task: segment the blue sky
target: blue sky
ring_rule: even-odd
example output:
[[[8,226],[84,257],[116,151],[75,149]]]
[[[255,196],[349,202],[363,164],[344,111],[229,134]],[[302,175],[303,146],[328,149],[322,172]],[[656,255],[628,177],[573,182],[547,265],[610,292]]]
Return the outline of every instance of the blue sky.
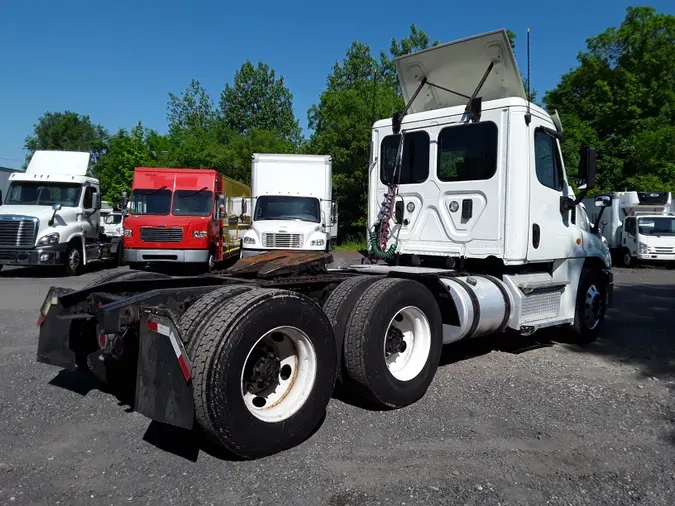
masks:
[[[618,0],[593,0],[558,2],[534,2],[522,0],[453,2],[448,0],[406,1],[350,1],[332,2],[287,0],[283,1],[169,0],[0,0],[0,166],[19,167],[24,159],[23,141],[43,112],[70,110],[87,115],[113,133],[120,127],[133,127],[140,119],[145,126],[165,132],[168,92],[181,93],[193,77],[200,80],[216,103],[221,90],[245,60],[264,61],[282,75],[294,96],[294,109],[304,129],[307,125],[306,110],[317,101],[334,62],[341,59],[353,39],[369,44],[376,53],[389,47],[390,38],[406,36],[413,22],[433,39],[444,42],[503,27],[515,31],[518,36],[516,52],[521,73],[526,72],[526,28],[531,27],[531,56],[532,86],[541,94],[556,85],[560,76],[576,64],[576,54],[585,47],[585,40],[611,26],[619,26],[629,2]],[[653,0],[650,4],[662,12],[675,13],[675,6],[671,0]]]

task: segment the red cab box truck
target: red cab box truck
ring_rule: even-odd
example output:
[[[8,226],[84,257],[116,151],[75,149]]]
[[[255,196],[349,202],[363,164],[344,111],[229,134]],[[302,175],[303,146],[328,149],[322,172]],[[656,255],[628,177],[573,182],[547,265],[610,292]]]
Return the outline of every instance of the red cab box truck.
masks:
[[[241,236],[250,225],[246,203],[251,195],[250,187],[228,178],[215,170],[179,168],[149,168],[141,167],[135,169],[131,199],[128,206],[128,214],[124,222],[124,258],[132,269],[141,269],[151,263],[185,263],[213,268],[217,262],[240,255]]]

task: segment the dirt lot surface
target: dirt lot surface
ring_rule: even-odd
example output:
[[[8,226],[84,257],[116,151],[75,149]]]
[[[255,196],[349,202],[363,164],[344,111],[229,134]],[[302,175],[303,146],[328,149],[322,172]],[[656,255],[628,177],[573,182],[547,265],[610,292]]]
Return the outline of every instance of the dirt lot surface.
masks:
[[[675,271],[662,269],[615,269],[615,307],[609,311],[604,338],[586,348],[555,344],[522,351],[532,340],[515,343],[505,335],[447,348],[435,381],[424,399],[408,408],[391,412],[371,412],[334,399],[330,404],[325,422],[313,437],[293,450],[251,463],[225,460],[197,446],[190,435],[149,421],[101,391],[85,375],[35,363],[38,309],[50,285],[80,287],[99,274],[89,273],[76,278],[44,278],[44,273],[6,268],[0,276],[0,504],[220,504],[300,504],[304,505],[437,504],[608,504],[673,505],[675,488]],[[356,258],[338,254],[339,263],[350,263]],[[544,342],[547,334],[533,336]]]

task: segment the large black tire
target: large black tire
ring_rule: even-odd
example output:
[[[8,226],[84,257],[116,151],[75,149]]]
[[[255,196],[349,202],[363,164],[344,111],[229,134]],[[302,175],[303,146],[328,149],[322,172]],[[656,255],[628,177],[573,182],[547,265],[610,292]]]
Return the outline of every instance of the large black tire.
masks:
[[[210,319],[214,313],[223,308],[229,299],[252,289],[251,285],[241,284],[220,287],[214,290],[201,297],[191,305],[188,309],[181,317],[179,323],[182,338],[189,358],[192,359],[194,350],[199,337],[203,335],[205,330],[210,323]]]
[[[64,269],[67,276],[76,276],[80,274],[82,267],[82,251],[80,247],[74,244],[72,244],[67,247],[66,256],[64,265]]]
[[[577,296],[574,322],[570,330],[570,335],[572,342],[582,345],[589,344],[597,339],[603,327],[605,318],[607,290],[606,282],[602,273],[597,268],[584,268],[581,274],[577,292]],[[594,311],[598,312],[595,317],[590,316]]]
[[[228,304],[212,315],[195,349],[193,365],[193,386],[196,422],[209,438],[240,457],[248,459],[263,457],[298,445],[311,435],[321,421],[333,391],[336,375],[336,347],[331,325],[319,306],[310,299],[297,293],[281,290],[254,289],[231,298]],[[313,348],[316,368],[313,383],[307,397],[295,412],[281,421],[264,421],[254,415],[244,400],[242,379],[249,355],[262,336],[281,326],[293,326],[306,334]],[[298,368],[291,377],[301,376]],[[292,396],[287,395],[278,402],[284,402]]]
[[[115,281],[145,279],[151,279],[166,278],[171,277],[165,274],[155,272],[137,271],[131,271],[124,269],[120,269],[113,272],[106,272],[99,276],[84,287],[86,289],[105,283]]]
[[[442,318],[439,307],[432,293],[422,284],[417,281],[407,279],[385,278],[370,285],[357,300],[348,323],[344,341],[345,367],[349,380],[354,383],[365,399],[380,407],[391,408],[403,407],[414,403],[424,396],[436,373],[442,352]],[[416,375],[404,381],[396,378],[387,366],[385,355],[386,338],[390,324],[399,311],[409,306],[422,312],[428,323],[429,339],[429,349],[425,361]],[[424,345],[420,344],[420,350],[424,350]]]
[[[381,278],[380,276],[367,275],[363,276],[357,276],[346,280],[341,283],[332,291],[323,304],[323,308],[324,312],[331,322],[336,341],[338,357],[338,383],[342,383],[344,378],[344,337],[349,317],[355,304],[365,289]]]

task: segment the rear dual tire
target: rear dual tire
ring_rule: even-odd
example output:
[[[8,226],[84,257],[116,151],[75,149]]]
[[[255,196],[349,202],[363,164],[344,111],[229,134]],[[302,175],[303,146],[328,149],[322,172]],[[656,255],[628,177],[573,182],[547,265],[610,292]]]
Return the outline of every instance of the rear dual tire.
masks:
[[[336,346],[330,322],[318,306],[308,298],[292,292],[280,290],[250,289],[235,295],[213,292],[211,303],[195,304],[189,324],[187,314],[183,318],[188,333],[192,333],[190,346],[193,365],[193,387],[196,423],[210,439],[242,458],[259,458],[296,446],[309,437],[322,420],[334,387],[336,375]],[[203,324],[196,315],[201,311],[205,316]]]
[[[346,281],[335,290],[324,306],[330,314],[338,343],[342,338],[343,381],[346,388],[358,394],[372,405],[382,408],[399,408],[415,403],[425,395],[436,373],[442,350],[442,317],[434,296],[423,284],[413,280],[392,278],[367,279],[362,277]]]

